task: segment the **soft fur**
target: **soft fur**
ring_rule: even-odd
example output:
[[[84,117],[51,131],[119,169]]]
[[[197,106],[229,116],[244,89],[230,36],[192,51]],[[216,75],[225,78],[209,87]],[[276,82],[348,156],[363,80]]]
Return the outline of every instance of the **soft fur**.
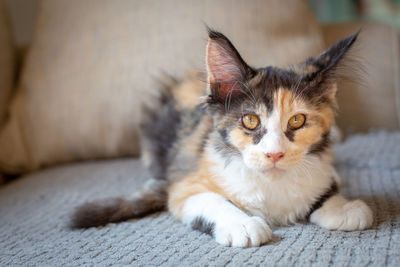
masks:
[[[178,219],[198,230],[211,234],[221,244],[240,247],[259,246],[269,241],[272,235],[271,226],[291,224],[306,219],[328,229],[337,230],[361,230],[372,226],[373,220],[372,212],[366,204],[359,200],[349,201],[338,194],[338,177],[333,166],[330,148],[330,130],[334,123],[337,70],[357,37],[358,33],[340,41],[321,55],[286,69],[271,67],[256,69],[249,66],[224,34],[210,30],[206,53],[207,77],[207,93],[201,89],[201,76],[193,74],[184,82],[179,82],[171,78],[166,81],[160,93],[158,109],[145,108],[145,120],[142,125],[143,160],[155,179],[140,194],[129,200],[111,202],[109,206],[93,203],[82,206],[76,213],[73,221],[75,227],[95,226],[144,215],[146,211],[162,210],[165,206]],[[241,121],[248,113],[258,118],[259,124],[252,131]],[[301,114],[305,119],[304,125],[298,128],[291,127],[288,122],[295,115]],[[197,103],[198,96],[205,93],[205,97]]]

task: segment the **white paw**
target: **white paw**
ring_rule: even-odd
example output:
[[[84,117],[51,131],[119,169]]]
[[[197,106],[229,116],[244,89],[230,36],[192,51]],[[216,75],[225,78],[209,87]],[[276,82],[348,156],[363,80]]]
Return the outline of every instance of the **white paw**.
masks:
[[[371,210],[363,201],[359,200],[355,200],[347,202],[343,205],[327,208],[322,208],[314,212],[310,217],[310,221],[320,226],[330,230],[339,230],[348,231],[361,230],[366,229],[371,227],[373,223],[373,215]]]
[[[272,235],[272,231],[265,221],[259,217],[253,216],[255,217],[249,217],[245,219],[238,222],[228,222],[223,225],[217,226],[214,233],[216,241],[221,244],[226,246],[241,247],[252,247],[259,246],[267,242],[271,239]]]

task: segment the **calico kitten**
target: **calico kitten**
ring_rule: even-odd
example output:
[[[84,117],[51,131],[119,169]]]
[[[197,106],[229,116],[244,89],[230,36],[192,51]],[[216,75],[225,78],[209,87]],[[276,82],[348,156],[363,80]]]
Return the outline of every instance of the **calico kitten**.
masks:
[[[360,200],[347,200],[338,193],[338,178],[332,163],[330,144],[330,129],[334,122],[337,69],[345,55],[356,40],[358,33],[338,42],[319,56],[287,69],[268,67],[257,69],[249,66],[227,38],[221,33],[209,30],[206,59],[208,84],[207,93],[196,74],[181,82],[170,78],[161,90],[157,108],[145,108],[142,126],[142,158],[153,177],[142,190],[127,199],[112,199],[86,204],[78,208],[73,218],[73,227],[91,227],[124,220],[167,208],[173,216],[196,229],[212,235],[219,244],[240,247],[259,246],[270,241],[272,233],[270,226],[291,224],[305,219],[327,229],[349,231],[370,228],[373,222],[373,216],[369,207]],[[198,96],[206,92],[206,96],[198,103]]]

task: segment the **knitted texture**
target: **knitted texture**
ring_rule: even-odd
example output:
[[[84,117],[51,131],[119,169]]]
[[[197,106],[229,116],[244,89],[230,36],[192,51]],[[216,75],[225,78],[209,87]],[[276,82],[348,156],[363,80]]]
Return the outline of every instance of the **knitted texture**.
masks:
[[[241,249],[221,246],[207,235],[190,229],[174,219],[165,212],[152,215],[139,220],[133,220],[100,228],[93,228],[85,230],[71,230],[67,227],[71,213],[75,207],[85,201],[105,197],[126,195],[133,191],[143,183],[148,175],[136,159],[127,159],[99,162],[92,162],[62,166],[34,173],[5,186],[0,189],[0,266],[119,266],[124,265],[147,266],[161,265],[170,266],[232,266],[255,265],[278,266],[303,265],[324,266],[332,264],[336,266],[400,266],[400,132],[388,133],[378,132],[365,135],[353,136],[343,143],[335,146],[336,165],[344,183],[342,190],[346,196],[362,198],[371,206],[375,215],[375,225],[371,230],[351,232],[329,231],[310,224],[301,224],[275,229],[273,242],[258,248]]]

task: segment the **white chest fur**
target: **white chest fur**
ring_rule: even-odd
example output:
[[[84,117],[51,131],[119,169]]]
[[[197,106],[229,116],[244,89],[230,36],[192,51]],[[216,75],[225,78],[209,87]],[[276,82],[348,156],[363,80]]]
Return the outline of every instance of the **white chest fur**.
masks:
[[[217,177],[217,181],[224,190],[228,196],[232,197],[248,214],[262,217],[268,222],[272,224],[283,224],[294,223],[297,219],[305,216],[316,199],[322,195],[330,186],[332,182],[332,177],[337,176],[334,168],[328,163],[323,162],[319,156],[307,156],[306,162],[308,163],[286,172],[279,177],[271,177],[248,168],[241,159],[232,160],[229,164],[225,165],[225,160],[215,153],[209,153],[216,165],[215,170]]]

